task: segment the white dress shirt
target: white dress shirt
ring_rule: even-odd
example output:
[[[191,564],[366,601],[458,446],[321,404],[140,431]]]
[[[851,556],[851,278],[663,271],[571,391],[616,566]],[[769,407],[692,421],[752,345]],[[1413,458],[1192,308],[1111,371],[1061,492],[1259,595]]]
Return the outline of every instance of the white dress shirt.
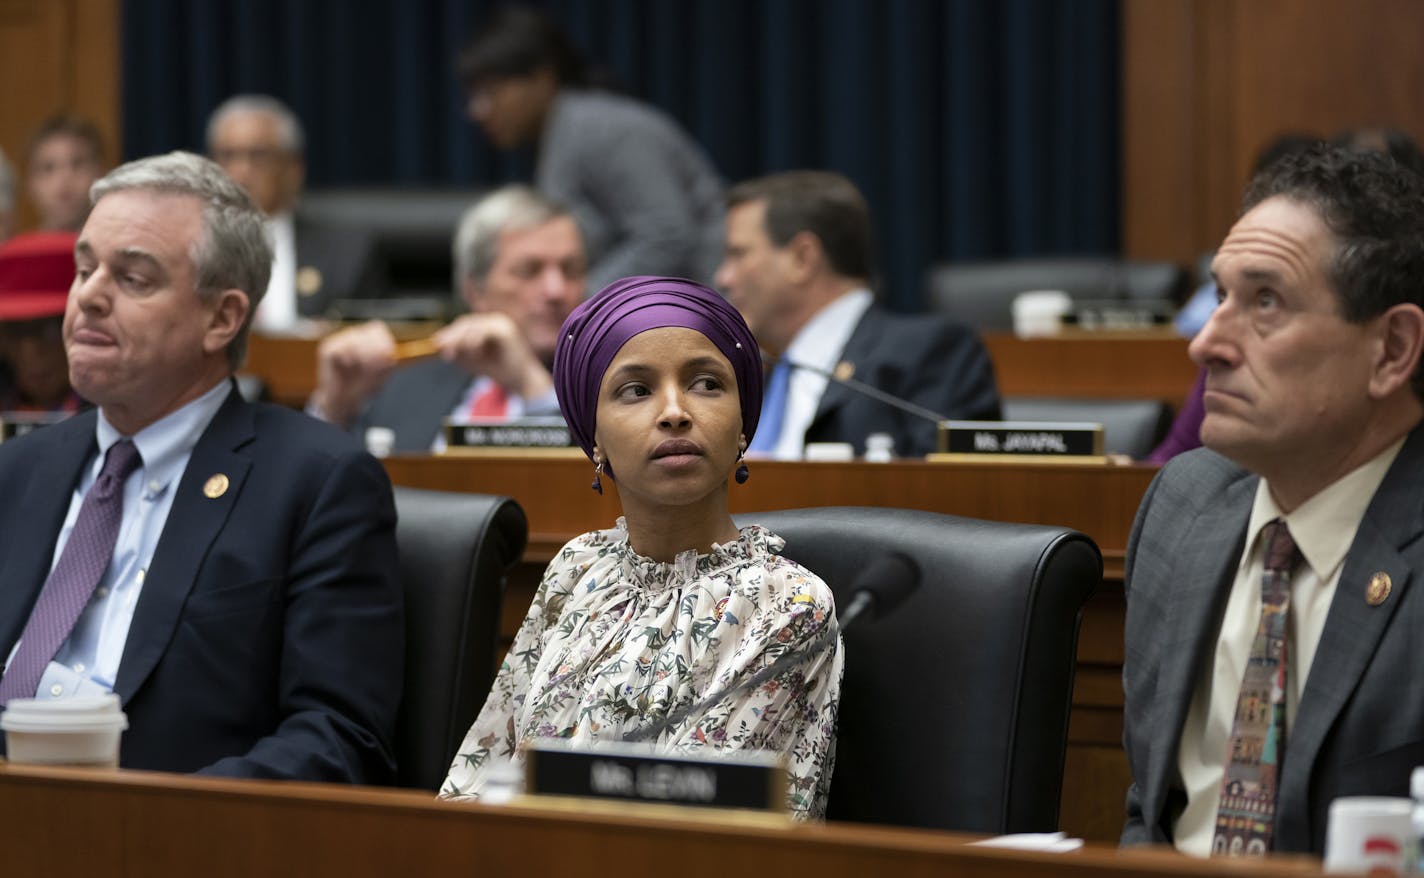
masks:
[[[122,516],[111,562],[70,634],[43,673],[35,696],[44,699],[108,693],[113,689],[133,615],[150,564],[170,510],[177,487],[198,440],[231,391],[231,384],[226,378],[208,392],[131,436],[143,462],[125,481]],[[97,420],[98,455],[82,472],[53,552],[51,571],[59,559],[75,525],[85,495],[97,479],[109,448],[124,437],[99,413]],[[6,661],[13,660],[18,641]]]
[[[817,312],[794,337],[783,355],[783,359],[810,369],[793,369],[790,373],[786,409],[777,443],[769,455],[777,460],[799,460],[803,456],[806,432],[813,420],[829,380],[811,369],[833,372],[853,331],[874,299],[867,289],[858,289],[846,293]]]
[[[272,217],[265,223],[273,245],[274,256],[271,276],[268,287],[254,317],[253,324],[255,329],[265,332],[286,332],[294,328],[298,322],[297,294],[295,286],[297,263],[294,222],[291,213],[282,213]]]
[[[1288,515],[1279,510],[1264,479],[1259,482],[1246,536],[1246,543],[1228,599],[1210,670],[1198,679],[1183,729],[1177,763],[1188,803],[1175,821],[1173,836],[1178,850],[1203,857],[1211,855],[1222,779],[1243,675],[1260,622],[1265,548],[1260,537],[1265,525],[1277,518],[1284,519],[1304,559],[1292,574],[1287,625],[1286,727],[1291,728],[1346,556],[1369,504],[1405,441],[1403,437],[1383,452],[1318,493]]]

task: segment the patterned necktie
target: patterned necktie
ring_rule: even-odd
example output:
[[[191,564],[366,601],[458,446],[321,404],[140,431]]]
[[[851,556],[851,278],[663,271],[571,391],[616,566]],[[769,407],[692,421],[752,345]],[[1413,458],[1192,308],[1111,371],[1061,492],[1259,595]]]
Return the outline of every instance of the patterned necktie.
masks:
[[[778,360],[772,371],[765,393],[758,428],[747,451],[754,452],[771,452],[777,444],[781,433],[786,410],[791,368],[785,360]]]
[[[1213,854],[1262,856],[1272,848],[1277,788],[1286,748],[1286,677],[1287,667],[1286,622],[1288,616],[1290,575],[1302,557],[1284,521],[1277,518],[1264,527],[1266,550],[1262,587],[1261,618],[1241,684],[1221,789],[1213,848]]]
[[[508,403],[508,397],[503,388],[496,382],[491,380],[488,384],[475,398],[471,404],[468,415],[474,418],[502,418],[507,415]]]
[[[86,493],[73,528],[57,563],[46,580],[21,636],[20,646],[0,682],[0,707],[14,698],[34,696],[45,669],[65,641],[110,564],[122,516],[124,482],[143,463],[132,441],[124,439],[111,446],[99,477]]]

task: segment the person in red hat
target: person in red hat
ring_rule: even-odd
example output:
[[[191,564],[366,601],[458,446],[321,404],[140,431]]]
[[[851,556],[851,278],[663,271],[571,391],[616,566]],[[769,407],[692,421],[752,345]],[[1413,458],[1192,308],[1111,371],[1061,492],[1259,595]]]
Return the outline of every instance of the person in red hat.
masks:
[[[83,405],[71,388],[61,326],[68,293],[75,274],[73,251],[78,234],[71,232],[42,232],[17,236],[0,245],[0,412],[75,412]]]

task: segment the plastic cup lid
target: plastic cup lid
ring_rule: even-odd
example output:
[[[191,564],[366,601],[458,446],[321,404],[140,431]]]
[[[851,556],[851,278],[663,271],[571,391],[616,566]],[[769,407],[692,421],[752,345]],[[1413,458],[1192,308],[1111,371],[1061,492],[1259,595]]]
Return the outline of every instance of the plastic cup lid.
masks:
[[[12,699],[4,712],[0,714],[0,729],[20,731],[50,730],[108,728],[127,729],[127,719],[120,709],[120,702],[116,695],[106,694],[97,696],[75,696],[70,698],[49,700],[29,699]]]

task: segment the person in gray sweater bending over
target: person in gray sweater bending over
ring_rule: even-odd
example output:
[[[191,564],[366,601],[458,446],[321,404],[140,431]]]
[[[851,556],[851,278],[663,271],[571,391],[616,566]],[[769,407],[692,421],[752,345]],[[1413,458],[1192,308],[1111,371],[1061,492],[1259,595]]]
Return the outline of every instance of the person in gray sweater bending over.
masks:
[[[504,151],[533,146],[537,151],[535,186],[545,195],[568,205],[581,227],[590,258],[589,288],[597,289],[616,278],[632,275],[671,275],[709,282],[720,257],[724,207],[722,182],[702,148],[667,114],[642,102],[593,87],[596,78],[556,24],[537,10],[516,6],[497,9],[460,55],[457,68],[468,94],[468,112],[494,146]]]

